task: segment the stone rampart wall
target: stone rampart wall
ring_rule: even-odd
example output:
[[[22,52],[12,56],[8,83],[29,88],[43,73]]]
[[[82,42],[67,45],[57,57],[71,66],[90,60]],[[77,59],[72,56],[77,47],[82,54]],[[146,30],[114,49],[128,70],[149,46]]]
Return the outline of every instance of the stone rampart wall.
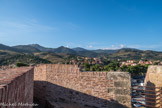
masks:
[[[11,108],[11,106],[17,108],[23,107],[26,108],[32,108],[33,100],[33,80],[34,72],[32,67],[24,67],[22,68],[9,69],[1,71],[0,72],[0,108]]]
[[[130,74],[126,72],[80,72],[78,66],[76,65],[71,65],[53,64],[50,64],[46,65],[42,65],[35,67],[35,88],[35,93],[38,93],[34,96],[39,100],[41,100],[45,104],[47,100],[52,106],[58,106],[62,107],[60,103],[60,102],[65,104],[66,106],[68,103],[79,104],[85,108],[91,107],[102,108],[110,108],[117,105],[122,105],[119,107],[131,107],[131,95],[130,91],[131,85],[130,79]],[[42,99],[47,99],[43,101]]]

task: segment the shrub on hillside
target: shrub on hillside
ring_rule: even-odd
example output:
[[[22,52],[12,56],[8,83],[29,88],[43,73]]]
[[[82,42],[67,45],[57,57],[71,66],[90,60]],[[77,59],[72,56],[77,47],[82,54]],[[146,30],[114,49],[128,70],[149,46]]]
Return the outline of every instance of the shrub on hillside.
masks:
[[[29,66],[28,64],[20,62],[17,62],[16,65],[18,67]]]

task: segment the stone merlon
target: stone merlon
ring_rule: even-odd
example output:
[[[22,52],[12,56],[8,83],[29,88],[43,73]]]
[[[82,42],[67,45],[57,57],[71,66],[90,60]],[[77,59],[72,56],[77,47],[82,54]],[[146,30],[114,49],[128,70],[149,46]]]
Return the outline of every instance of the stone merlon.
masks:
[[[24,103],[33,104],[33,83],[34,69],[31,67],[23,67],[21,68],[9,69],[1,71],[0,72],[0,105],[1,103],[0,108],[8,108],[12,106],[15,106],[17,108],[21,107],[22,108],[21,103],[26,104]],[[28,108],[32,108],[32,106],[28,106]]]

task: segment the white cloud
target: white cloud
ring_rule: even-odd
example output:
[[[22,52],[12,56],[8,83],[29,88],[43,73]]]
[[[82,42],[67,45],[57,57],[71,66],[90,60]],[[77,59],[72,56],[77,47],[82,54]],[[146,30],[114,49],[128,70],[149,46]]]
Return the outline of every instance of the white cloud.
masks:
[[[67,44],[65,47],[69,48],[69,46]]]
[[[93,48],[93,46],[92,45],[88,45],[87,48]]]
[[[128,45],[129,48],[133,48],[147,50],[161,50],[162,45],[158,44],[155,45],[153,44],[149,45]]]
[[[125,48],[127,46],[122,44],[121,43],[120,48]]]

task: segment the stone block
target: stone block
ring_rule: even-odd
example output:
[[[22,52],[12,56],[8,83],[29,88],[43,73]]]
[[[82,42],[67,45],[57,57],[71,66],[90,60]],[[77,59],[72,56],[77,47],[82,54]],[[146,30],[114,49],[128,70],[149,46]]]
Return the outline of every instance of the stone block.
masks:
[[[115,89],[114,94],[117,95],[131,95],[131,91],[128,87],[127,89]]]
[[[114,82],[114,87],[129,88],[131,87],[131,86],[129,81],[117,81],[119,82]]]
[[[129,104],[131,102],[131,98],[126,96],[117,95],[116,94],[115,99],[117,102],[122,104],[125,105]]]
[[[108,88],[108,93],[109,95],[114,94],[115,88]]]
[[[108,80],[129,80],[130,78],[130,74],[127,72],[108,72],[107,75]]]

